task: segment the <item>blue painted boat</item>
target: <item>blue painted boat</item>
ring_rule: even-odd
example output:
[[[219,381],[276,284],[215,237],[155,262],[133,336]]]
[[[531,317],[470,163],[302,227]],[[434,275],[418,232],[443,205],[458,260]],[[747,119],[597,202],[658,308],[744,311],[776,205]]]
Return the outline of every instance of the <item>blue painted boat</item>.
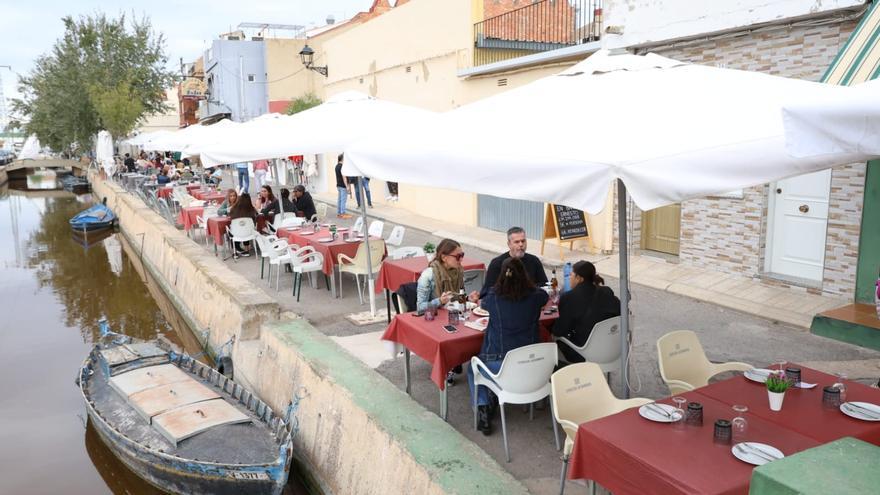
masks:
[[[128,468],[149,483],[169,493],[190,494],[254,494],[280,495],[287,483],[292,455],[292,433],[289,420],[295,406],[290,405],[285,418],[275,415],[270,407],[249,391],[223,374],[189,356],[164,349],[157,343],[141,341],[111,332],[102,319],[102,335],[83,365],[76,381],[81,391],[91,423],[104,443]]]
[[[99,204],[85,210],[76,215],[68,221],[74,230],[78,232],[99,230],[112,227],[116,219],[115,215],[105,204]]]

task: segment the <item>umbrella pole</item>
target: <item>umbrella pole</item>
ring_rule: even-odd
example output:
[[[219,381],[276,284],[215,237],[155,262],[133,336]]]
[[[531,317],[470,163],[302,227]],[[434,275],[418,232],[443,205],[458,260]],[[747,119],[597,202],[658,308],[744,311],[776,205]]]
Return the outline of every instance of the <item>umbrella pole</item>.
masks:
[[[629,349],[629,276],[627,217],[627,192],[625,184],[621,179],[617,179],[618,220],[619,240],[619,292],[621,319],[621,329],[620,333],[621,341],[621,380],[623,391],[622,398],[629,399],[628,371]]]
[[[370,246],[370,237],[368,229],[367,206],[364,194],[364,181],[362,176],[357,178],[359,186],[356,190],[361,207],[362,216],[364,217],[365,240],[367,252],[367,266],[368,270],[367,289],[369,292],[370,312],[372,317],[376,315],[376,307],[374,286],[373,271]]]

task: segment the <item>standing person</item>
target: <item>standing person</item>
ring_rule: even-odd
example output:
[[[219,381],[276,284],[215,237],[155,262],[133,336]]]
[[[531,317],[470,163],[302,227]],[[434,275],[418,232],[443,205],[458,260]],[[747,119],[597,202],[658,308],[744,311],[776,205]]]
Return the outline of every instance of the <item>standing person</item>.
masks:
[[[362,177],[363,188],[368,207],[372,208],[373,206],[371,198],[371,192],[369,187],[370,177]],[[359,205],[360,208],[360,202]]]
[[[254,175],[256,184],[258,190],[260,190],[266,182],[266,175],[268,174],[269,166],[268,160],[257,160],[252,162],[254,171]]]
[[[361,208],[360,187],[360,182],[357,176],[347,176],[346,179],[348,185],[352,189],[349,189],[349,196],[353,191],[357,204],[357,208],[359,209]]]
[[[500,273],[496,282],[481,301],[481,306],[490,313],[481,349],[478,356],[492,373],[497,373],[507,353],[512,350],[539,342],[539,320],[543,306],[547,303],[549,297],[546,292],[536,287],[526,272],[525,266],[520,257],[509,257],[500,265]],[[473,367],[469,367],[468,375],[472,404],[475,396],[478,409],[478,430],[488,436],[492,430],[491,420],[492,414],[488,391],[484,386],[475,391]]]
[[[348,194],[348,184],[345,177],[342,174],[342,169],[344,157],[344,154],[339,154],[337,163],[335,167],[336,183],[338,193],[337,206],[337,218],[350,218],[351,216],[346,213],[346,202]]]
[[[507,242],[509,250],[495,258],[491,261],[486,273],[485,282],[480,294],[484,296],[490,288],[494,286],[498,278],[503,262],[509,258],[521,258],[527,274],[534,285],[540,287],[547,283],[548,280],[543,266],[541,262],[537,257],[526,252],[527,244],[527,239],[524,229],[520,227],[511,227],[507,232]]]
[[[249,193],[249,177],[248,166],[247,162],[239,162],[235,163],[235,167],[238,173],[239,193]]]
[[[250,195],[246,192],[241,194],[239,198],[229,212],[230,219],[245,218],[249,218],[254,221],[255,226],[258,213],[253,204]],[[234,257],[243,256],[250,256],[250,241],[243,242],[234,242]]]
[[[559,317],[552,327],[552,334],[561,337],[565,337],[575,345],[581,347],[585,344],[595,324],[601,321],[620,315],[620,301],[609,287],[604,286],[604,279],[597,274],[595,266],[591,262],[585,261],[579,261],[574,264],[570,279],[572,289],[561,296],[559,303]],[[561,341],[557,341],[557,345],[565,360],[571,363],[582,362],[586,360],[573,349]]]
[[[136,171],[135,162],[135,160],[131,157],[129,153],[125,153],[124,156],[124,164],[128,172],[132,173]]]
[[[304,218],[309,220],[316,216],[316,208],[313,200],[310,194],[301,184],[294,187],[294,200],[297,211],[302,212]]]

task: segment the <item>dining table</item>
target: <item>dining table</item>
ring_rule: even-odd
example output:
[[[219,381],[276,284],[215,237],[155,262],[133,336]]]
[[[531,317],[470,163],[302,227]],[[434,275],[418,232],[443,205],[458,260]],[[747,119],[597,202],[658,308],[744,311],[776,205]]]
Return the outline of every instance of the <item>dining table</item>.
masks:
[[[429,264],[427,257],[423,256],[414,256],[407,258],[384,261],[380,270],[375,288],[375,292],[385,291],[387,311],[387,321],[391,322],[391,293],[396,291],[402,284],[417,282],[420,275]],[[462,270],[485,270],[485,264],[472,258],[464,257],[461,261]]]
[[[202,216],[204,212],[204,206],[192,206],[190,207],[182,207],[179,212],[177,220],[177,223],[183,226],[184,231],[189,232],[194,226],[198,227],[198,217]]]
[[[853,437],[876,445],[880,444],[880,421],[864,421],[847,416],[837,408],[823,405],[822,390],[824,386],[843,382],[846,386],[846,399],[880,404],[880,390],[799,365],[803,383],[816,383],[814,388],[793,388],[786,391],[781,411],[770,411],[766,386],[739,374],[680,395],[690,402],[697,402],[703,406],[703,421],[701,427],[682,423],[659,423],[646,419],[634,408],[579,425],[570,461],[568,478],[592,480],[615,494],[675,494],[694,493],[736,495],[749,493],[753,466],[733,456],[734,445],[742,441],[762,443],[774,447],[787,456],[845,437]],[[714,438],[714,422],[719,419],[730,419],[742,413],[747,423],[746,431],[731,442],[717,442]],[[745,413],[734,412],[733,405],[748,407]],[[656,402],[670,404],[671,397]]]
[[[189,192],[195,198],[199,200],[205,201],[207,203],[222,203],[225,199],[226,195],[222,192],[208,190],[196,189]]]
[[[171,198],[173,190],[173,188],[168,186],[163,186],[165,187],[161,187],[157,188],[156,193],[158,198],[163,198],[167,199]]]
[[[430,380],[436,384],[440,392],[440,416],[446,421],[448,416],[448,408],[446,384],[446,374],[456,366],[468,362],[480,352],[484,336],[484,332],[466,326],[464,322],[457,323],[455,333],[447,332],[444,326],[449,325],[449,313],[445,308],[439,308],[434,319],[430,321],[416,311],[395,315],[383,334],[381,340],[392,342],[403,347],[404,353],[404,375],[406,392],[411,395],[411,376],[410,367],[411,353],[415,354],[431,364]],[[542,311],[540,323],[550,323],[558,317],[558,312]],[[482,317],[472,313],[468,322],[475,322]]]
[[[289,244],[294,244],[300,247],[311,246],[318,252],[322,254],[323,260],[322,272],[330,278],[331,284],[331,292],[335,298],[340,296],[336,284],[336,275],[338,271],[338,255],[343,254],[351,258],[355,257],[360,246],[363,242],[363,235],[348,241],[343,233],[348,233],[344,230],[338,231],[335,240],[332,236],[329,227],[323,226],[316,233],[312,228],[304,227],[279,228],[275,235],[280,238],[286,238]],[[383,239],[376,237],[371,237],[371,241],[380,241]]]

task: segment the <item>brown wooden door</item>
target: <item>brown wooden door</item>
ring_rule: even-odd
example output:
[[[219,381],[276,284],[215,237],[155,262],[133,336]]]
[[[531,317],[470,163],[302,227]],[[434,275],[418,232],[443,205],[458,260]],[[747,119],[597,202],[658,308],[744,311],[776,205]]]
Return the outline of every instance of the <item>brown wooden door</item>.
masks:
[[[681,211],[680,203],[642,212],[642,228],[641,245],[642,249],[662,252],[674,255],[679,255],[680,237]]]

